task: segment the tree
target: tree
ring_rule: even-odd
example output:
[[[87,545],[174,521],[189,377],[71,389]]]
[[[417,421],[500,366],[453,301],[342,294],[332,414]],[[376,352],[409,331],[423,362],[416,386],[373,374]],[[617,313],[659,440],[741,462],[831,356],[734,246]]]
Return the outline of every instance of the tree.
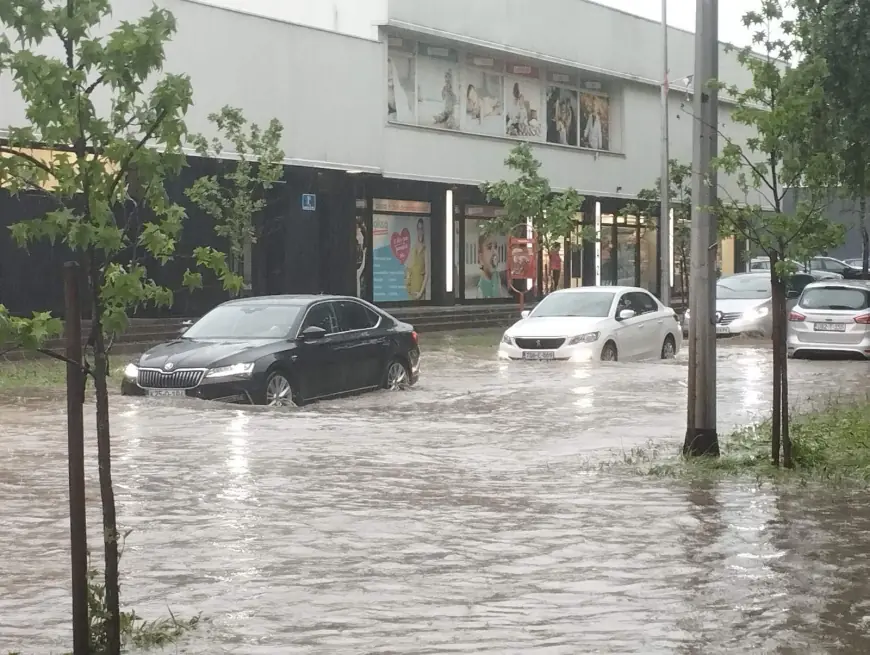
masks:
[[[828,185],[838,175],[837,161],[831,148],[826,119],[823,59],[810,54],[796,67],[787,66],[800,45],[793,23],[783,19],[783,0],[763,0],[759,12],[747,12],[743,22],[753,33],[754,45],[764,50],[761,56],[746,48],[738,52],[738,60],[751,73],[752,85],[746,90],[713,82],[730,95],[736,105],[731,112],[733,122],[748,127],[755,134],[742,145],[720,132],[724,145],[713,165],[736,180],[739,193],[734,197],[724,186],[716,210],[725,230],[740,235],[767,255],[771,260],[773,372],[772,433],[772,463],[779,466],[781,453],[786,468],[792,466],[789,420],[786,339],[787,282],[794,271],[792,261],[803,261],[839,243],[843,237],[843,230],[826,219],[824,213],[829,198]],[[788,194],[795,194],[795,206],[791,211],[785,206]],[[771,33],[777,25],[785,36],[778,39]]]
[[[107,653],[115,655],[121,650],[118,566],[120,533],[117,524],[112,477],[108,385],[111,337],[125,328],[129,311],[146,304],[169,305],[173,293],[153,280],[152,269],[173,258],[185,218],[185,210],[167,197],[163,180],[179,172],[184,163],[185,114],[193,99],[189,77],[161,73],[165,57],[164,46],[177,29],[172,13],[157,7],[135,22],[123,22],[107,33],[101,24],[111,14],[110,0],[5,0],[0,3],[0,22],[15,40],[0,32],[0,73],[9,73],[26,107],[27,126],[9,128],[6,143],[0,147],[0,185],[13,193],[27,191],[43,195],[53,207],[42,216],[11,225],[12,236],[22,248],[42,239],[66,245],[85,273],[91,326],[83,370],[94,383],[105,567],[106,633]],[[27,319],[13,318],[0,307],[0,341],[35,348],[60,325],[45,313]],[[197,264],[212,270],[228,288],[238,288],[240,282],[227,267],[225,255],[207,247],[195,250]],[[60,48],[46,47],[51,41]]]
[[[866,0],[798,0],[799,17],[798,24],[802,48],[807,54],[824,59],[826,70],[823,85],[830,112],[832,141],[842,162],[840,183],[848,196],[859,202],[859,228],[861,233],[863,258],[862,269],[864,279],[870,278],[870,233],[867,222],[867,197],[870,192],[870,40],[866,39],[870,31],[870,3]]]
[[[673,226],[674,234],[674,256],[680,270],[680,287],[687,305],[689,285],[691,233],[691,167],[680,163],[676,160],[670,160],[669,171],[669,201],[674,214]],[[640,189],[636,201],[630,203],[620,211],[621,215],[636,215],[653,219],[660,218],[661,206],[660,178],[657,178],[653,187]]]
[[[497,202],[505,208],[505,214],[487,221],[486,228],[487,233],[516,234],[518,226],[523,225],[530,219],[533,231],[537,237],[539,247],[549,250],[557,240],[571,234],[577,226],[577,218],[584,199],[574,188],[560,193],[553,193],[548,179],[540,175],[541,163],[533,157],[530,144],[523,142],[514,147],[505,161],[506,167],[516,174],[514,179],[482,184],[481,188],[489,202]]]
[[[280,146],[284,126],[275,118],[264,131],[256,124],[248,124],[240,109],[227,106],[218,113],[210,114],[209,119],[232,148],[233,159],[221,159],[224,147],[220,139],[216,137],[210,141],[200,134],[191,141],[200,157],[216,159],[221,170],[219,174],[201,177],[186,191],[187,197],[215,220],[215,233],[227,239],[231,270],[242,277],[246,291],[252,289],[252,246],[257,243],[259,232],[256,219],[267,203],[266,194],[283,176],[284,153]]]

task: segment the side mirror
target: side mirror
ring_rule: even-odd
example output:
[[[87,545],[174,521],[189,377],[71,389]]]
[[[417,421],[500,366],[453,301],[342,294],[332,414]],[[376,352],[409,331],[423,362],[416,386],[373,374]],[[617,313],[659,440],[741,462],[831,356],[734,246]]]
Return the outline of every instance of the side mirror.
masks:
[[[523,310],[521,313],[521,318],[523,319],[527,319],[530,315],[531,314],[530,310]]]
[[[190,320],[183,321],[180,329],[179,330],[179,336],[184,335],[194,323],[194,321]]]
[[[314,341],[323,338],[327,333],[327,331],[321,327],[317,326],[310,326],[304,330],[301,334],[301,339],[304,341]]]
[[[624,309],[619,312],[618,316],[618,320],[622,321],[630,319],[636,316],[635,310],[628,309]]]

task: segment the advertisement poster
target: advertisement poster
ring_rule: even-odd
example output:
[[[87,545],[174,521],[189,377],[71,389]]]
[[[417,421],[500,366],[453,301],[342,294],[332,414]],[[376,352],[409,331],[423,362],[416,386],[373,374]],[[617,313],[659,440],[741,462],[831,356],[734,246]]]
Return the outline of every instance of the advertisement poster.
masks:
[[[579,122],[578,91],[556,86],[550,86],[547,90],[547,130],[546,139],[548,143],[574,146],[578,146],[578,128]]]
[[[415,93],[415,64],[414,57],[400,51],[391,48],[389,54],[387,65],[388,89],[388,120],[403,123],[415,123],[415,112],[416,108]]]
[[[507,282],[508,240],[507,235],[485,234],[486,219],[467,218],[465,225],[465,251],[464,256],[465,286],[464,299],[477,299],[510,298]]]
[[[365,236],[365,222],[363,217],[357,215],[356,222],[356,263],[357,297],[363,299],[368,299],[370,295],[368,291],[366,269],[368,258],[367,246]]]
[[[417,57],[418,110],[417,114],[418,124],[424,126],[437,127],[445,129],[458,130],[460,126],[459,113],[460,112],[458,63],[454,52],[449,49],[429,46],[421,46],[421,52]]]
[[[462,89],[461,100],[462,104],[461,121],[461,127],[463,131],[496,136],[503,136],[505,132],[504,105],[504,84],[502,75],[471,67],[465,67],[462,71]]]
[[[542,98],[541,85],[539,80],[515,78],[505,78],[506,83],[505,90],[505,110],[506,136],[519,137],[531,140],[541,140],[543,135],[543,128],[542,121],[546,120],[542,111],[541,102]]]
[[[581,131],[580,146],[598,150],[610,150],[609,133],[609,97],[602,95],[587,93],[580,93],[580,121]]]
[[[395,302],[427,300],[431,299],[431,254],[429,249],[430,231],[430,218],[421,216],[374,214],[373,219],[372,245],[373,263],[373,301],[378,302]]]

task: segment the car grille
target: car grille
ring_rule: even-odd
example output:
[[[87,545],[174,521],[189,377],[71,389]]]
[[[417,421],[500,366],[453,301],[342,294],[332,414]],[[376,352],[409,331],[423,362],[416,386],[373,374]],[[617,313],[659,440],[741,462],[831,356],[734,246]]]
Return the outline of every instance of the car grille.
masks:
[[[554,350],[559,348],[565,343],[565,338],[516,338],[515,341],[518,347],[525,350]]]
[[[723,313],[722,317],[718,324],[723,325],[728,325],[730,324],[742,316],[742,313],[738,312],[736,313]]]
[[[182,369],[170,372],[166,372],[154,369],[140,369],[138,373],[138,385],[143,388],[150,389],[190,389],[198,386],[201,382],[205,373],[204,369]]]

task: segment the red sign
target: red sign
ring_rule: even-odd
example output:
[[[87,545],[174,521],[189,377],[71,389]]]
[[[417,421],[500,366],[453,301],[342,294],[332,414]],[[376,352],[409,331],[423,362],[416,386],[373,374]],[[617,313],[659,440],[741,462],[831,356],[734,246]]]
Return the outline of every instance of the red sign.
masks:
[[[533,239],[511,237],[509,240],[509,274],[511,279],[534,279],[536,276],[536,271],[537,267]]]
[[[411,237],[408,229],[404,228],[401,233],[395,232],[391,235],[391,249],[395,257],[400,263],[404,265],[410,253],[410,249]]]

